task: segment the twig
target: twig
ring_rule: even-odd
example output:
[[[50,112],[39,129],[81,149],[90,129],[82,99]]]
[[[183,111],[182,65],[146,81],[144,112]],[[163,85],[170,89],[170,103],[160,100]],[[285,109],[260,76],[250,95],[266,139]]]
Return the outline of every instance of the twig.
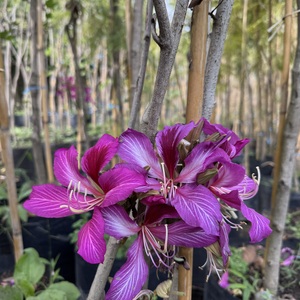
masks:
[[[214,105],[215,106],[216,101],[215,98],[215,94],[218,77],[221,61],[221,57],[223,52],[225,40],[230,18],[231,13],[234,0],[229,0],[225,1],[221,0],[218,2],[223,2],[218,7],[216,15],[213,26],[213,30],[211,36],[211,41],[207,59],[205,74],[205,84],[204,88],[203,109],[203,115],[206,119],[210,119]]]
[[[91,287],[89,293],[87,300],[104,300],[105,298],[105,286],[115,259],[118,250],[119,244],[118,240],[112,237],[110,237],[108,242],[107,244],[107,248],[104,261],[103,264],[99,265],[95,276]]]

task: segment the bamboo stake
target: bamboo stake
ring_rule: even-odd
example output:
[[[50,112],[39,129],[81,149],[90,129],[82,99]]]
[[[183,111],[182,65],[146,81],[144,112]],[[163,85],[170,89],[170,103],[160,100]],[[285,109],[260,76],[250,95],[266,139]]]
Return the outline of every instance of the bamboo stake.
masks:
[[[205,0],[199,5],[194,7],[192,17],[191,42],[191,60],[189,69],[188,86],[188,92],[186,112],[186,122],[194,121],[197,122],[202,114],[202,105],[204,86],[204,78],[207,53],[206,49],[207,45],[208,21],[208,17],[209,1]],[[184,291],[186,295],[178,296],[179,300],[192,300],[193,251],[193,248],[180,247],[179,256],[182,256],[186,258],[191,268],[190,270],[186,270],[183,266],[179,266],[178,273],[178,291]]]
[[[4,93],[5,89],[5,82],[3,64],[1,46],[0,47],[0,142],[2,150],[5,169],[8,195],[9,210],[10,214],[13,239],[15,262],[19,259],[22,254],[23,250],[23,244],[21,227],[17,204],[18,204],[16,186],[15,181],[14,166],[11,143],[10,142],[10,132],[9,125],[8,108]]]

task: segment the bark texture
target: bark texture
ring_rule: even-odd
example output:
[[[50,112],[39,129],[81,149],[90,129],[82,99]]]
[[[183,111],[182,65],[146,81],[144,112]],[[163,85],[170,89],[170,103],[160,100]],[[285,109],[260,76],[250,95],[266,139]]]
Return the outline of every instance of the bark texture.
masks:
[[[292,85],[291,100],[289,105],[288,112],[284,125],[283,136],[283,141],[281,159],[279,171],[278,184],[275,200],[275,205],[272,215],[271,226],[273,230],[268,242],[268,250],[266,259],[265,276],[265,288],[269,289],[275,297],[277,293],[279,277],[280,261],[282,242],[289,202],[294,165],[296,150],[297,139],[300,128],[300,120],[299,116],[300,112],[300,29],[300,18],[298,13],[298,37],[296,55],[292,72]],[[300,0],[297,0],[298,10],[300,7]]]
[[[154,8],[155,6],[156,15],[159,26],[159,36],[154,27],[153,34],[154,39],[160,47],[160,55],[158,68],[153,92],[151,101],[148,105],[142,118],[141,131],[143,132],[153,140],[156,133],[158,122],[160,116],[162,105],[168,86],[170,77],[178,47],[185,18],[187,10],[188,1],[184,0],[177,0],[172,21],[170,25],[166,4],[164,0],[153,0]]]
[[[41,92],[39,67],[38,52],[38,0],[31,0],[30,12],[31,16],[32,26],[32,32],[31,43],[32,47],[31,51],[32,69],[32,73],[30,81],[32,102],[32,122],[33,126],[32,141],[34,164],[36,172],[37,180],[39,184],[45,183],[47,179],[46,171],[43,154],[44,153],[43,148],[41,136]]]
[[[222,55],[227,32],[233,4],[234,0],[220,0],[213,26],[213,30],[211,36],[211,40],[208,54],[207,58],[207,62],[205,72],[205,78],[204,93],[202,115],[205,119],[210,119],[214,107],[216,103],[215,94],[218,78]]]

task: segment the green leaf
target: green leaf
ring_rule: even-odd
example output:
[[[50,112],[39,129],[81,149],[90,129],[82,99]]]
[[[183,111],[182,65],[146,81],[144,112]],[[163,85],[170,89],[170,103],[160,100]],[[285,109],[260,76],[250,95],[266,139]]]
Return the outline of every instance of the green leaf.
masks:
[[[241,283],[231,283],[233,284],[229,284],[229,288],[232,289],[240,289],[244,290],[246,287],[246,285]]]
[[[24,183],[23,183],[18,192],[18,201],[22,201],[20,200],[27,198],[30,194],[32,190],[32,187],[30,182],[26,182]]]
[[[33,296],[35,291],[35,289],[34,285],[25,278],[18,278],[17,281],[15,278],[16,283],[16,286],[20,288],[25,296],[27,297],[29,296]]]
[[[7,40],[12,40],[13,38],[13,36],[10,31],[6,30],[1,32],[0,33],[0,39]]]
[[[23,280],[25,279],[33,285],[35,285],[39,282],[43,275],[45,271],[45,265],[39,256],[38,252],[35,249],[31,248],[27,248],[16,264],[14,273],[14,277],[17,283],[19,280]]]
[[[18,300],[23,300],[23,296],[22,292],[18,287],[14,286],[8,286],[4,287],[0,286],[0,299]]]
[[[72,283],[66,281],[62,281],[62,282],[55,283],[49,286],[48,290],[57,290],[62,291],[66,294],[67,298],[65,299],[70,300],[76,300],[79,298],[80,294],[80,293],[77,287]]]
[[[19,204],[18,207],[18,213],[20,217],[20,218],[23,222],[27,222],[28,220],[28,212],[22,207],[24,206]]]
[[[0,200],[4,200],[8,199],[7,191],[4,185],[0,185]]]
[[[68,300],[66,293],[62,291],[58,290],[52,290],[48,289],[42,292],[38,295],[33,297],[29,297],[25,299],[27,300]]]

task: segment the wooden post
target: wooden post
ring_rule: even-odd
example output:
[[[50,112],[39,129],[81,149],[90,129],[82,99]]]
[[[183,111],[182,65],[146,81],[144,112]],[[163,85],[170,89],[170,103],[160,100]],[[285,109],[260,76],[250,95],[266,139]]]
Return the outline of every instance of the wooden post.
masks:
[[[188,92],[186,112],[186,122],[194,121],[197,122],[202,114],[202,105],[204,86],[204,78],[206,62],[206,57],[207,53],[206,49],[207,45],[208,21],[208,15],[209,1],[205,0],[198,6],[194,7],[192,17],[191,42],[191,47],[190,51],[191,53],[188,83]],[[192,300],[192,285],[193,263],[193,248],[180,247],[179,256],[182,256],[186,258],[191,268],[190,270],[186,270],[183,266],[179,266],[178,273],[178,291],[186,293],[184,296],[179,296],[179,300]]]

